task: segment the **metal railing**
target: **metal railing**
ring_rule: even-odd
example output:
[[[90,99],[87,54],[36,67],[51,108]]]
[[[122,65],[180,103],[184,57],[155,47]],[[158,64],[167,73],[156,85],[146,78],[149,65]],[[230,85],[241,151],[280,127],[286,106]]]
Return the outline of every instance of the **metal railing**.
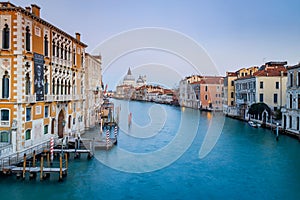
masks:
[[[6,167],[13,165],[15,165],[23,161],[24,155],[25,153],[27,158],[31,158],[33,155],[34,150],[35,152],[35,154],[39,154],[43,152],[45,149],[49,149],[50,147],[50,142],[49,140],[31,147],[15,153],[8,155],[4,157],[0,158],[0,170],[1,170]]]

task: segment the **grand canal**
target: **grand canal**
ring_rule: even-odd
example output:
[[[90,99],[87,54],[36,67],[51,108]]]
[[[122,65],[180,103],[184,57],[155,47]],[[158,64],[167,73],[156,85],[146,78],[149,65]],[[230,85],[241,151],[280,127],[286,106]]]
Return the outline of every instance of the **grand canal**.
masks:
[[[216,144],[208,154],[202,158],[199,157],[199,151],[203,145],[208,128],[214,120],[221,116],[217,113],[209,113],[165,105],[159,105],[152,103],[118,101],[114,99],[116,107],[120,106],[120,125],[122,129],[119,133],[118,145],[109,151],[98,151],[96,157],[88,162],[85,158],[70,161],[68,177],[62,182],[57,182],[57,177],[53,176],[50,180],[41,181],[19,180],[14,177],[1,177],[0,182],[1,199],[122,199],[300,199],[300,143],[296,140],[286,136],[280,136],[278,143],[270,130],[252,128],[246,123],[225,117],[224,125],[220,137],[216,138]],[[96,128],[86,133],[96,137],[100,136]],[[132,113],[132,124],[129,128],[127,116],[128,112]],[[195,133],[191,132],[195,129]]]

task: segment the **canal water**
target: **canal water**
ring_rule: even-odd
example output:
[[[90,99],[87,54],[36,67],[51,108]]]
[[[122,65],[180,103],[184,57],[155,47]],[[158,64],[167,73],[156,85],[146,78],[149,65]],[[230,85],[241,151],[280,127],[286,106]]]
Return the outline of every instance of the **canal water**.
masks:
[[[30,181],[28,177],[24,180],[18,180],[13,176],[0,178],[0,200],[13,199],[138,199],[291,199],[300,199],[300,143],[296,140],[286,136],[280,136],[278,143],[270,130],[252,128],[246,123],[229,118],[222,119],[221,114],[203,112],[166,105],[160,105],[153,103],[114,100],[116,109],[120,110],[119,114],[120,126],[118,145],[109,151],[97,151],[94,159],[87,161],[85,157],[74,160],[70,159],[68,177],[59,183],[57,175],[53,175],[50,180],[42,181],[38,180]],[[98,127],[86,133],[95,137],[100,136]],[[128,126],[130,112],[132,115],[131,124]],[[206,151],[201,157],[201,149]],[[221,130],[220,134],[216,131]]]

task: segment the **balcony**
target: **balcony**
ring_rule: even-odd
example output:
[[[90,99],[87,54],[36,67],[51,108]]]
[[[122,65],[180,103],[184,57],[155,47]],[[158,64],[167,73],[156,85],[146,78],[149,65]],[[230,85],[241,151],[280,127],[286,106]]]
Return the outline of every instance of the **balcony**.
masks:
[[[71,101],[72,99],[72,95],[45,95],[45,100],[46,102],[59,101]]]
[[[36,95],[25,95],[25,103],[36,103]]]
[[[247,102],[247,100],[245,99],[236,99],[236,103],[239,104],[246,104]]]

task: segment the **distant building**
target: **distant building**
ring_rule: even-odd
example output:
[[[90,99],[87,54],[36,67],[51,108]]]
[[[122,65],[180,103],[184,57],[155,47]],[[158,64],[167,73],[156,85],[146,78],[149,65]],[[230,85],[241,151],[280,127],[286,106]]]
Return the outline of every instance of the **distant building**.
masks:
[[[235,93],[235,87],[234,80],[236,80],[238,78],[242,78],[246,76],[250,76],[258,70],[258,67],[254,66],[254,67],[247,68],[243,68],[235,72],[226,72],[226,76],[224,79],[224,90],[223,95],[224,93],[223,100],[223,113],[227,115],[234,116],[238,115],[237,114],[236,104]]]
[[[287,67],[287,78],[288,76],[287,85],[286,84],[287,88],[285,99],[286,99],[286,105],[284,109],[282,109],[282,128],[292,133],[297,134],[299,135],[300,131],[300,64],[295,65]]]
[[[179,88],[179,103],[181,106],[193,108],[197,109],[210,110],[222,110],[223,87],[224,78],[219,76],[207,76],[193,75],[186,78],[180,81]]]
[[[136,91],[135,89],[143,86],[146,85],[146,76],[139,76],[136,82],[135,79],[135,78],[132,73],[130,68],[129,68],[126,75],[124,76],[123,81],[123,82],[116,87],[116,91],[114,95],[115,98],[128,99],[135,99],[136,97]]]
[[[276,111],[277,109],[281,109],[285,104],[286,100],[285,99],[286,93],[287,71],[285,66],[288,62],[269,62],[259,68],[260,69],[253,74],[238,78],[234,81],[235,83],[235,91],[236,107],[238,111],[237,115],[245,119],[249,119],[248,110],[250,106],[254,103],[262,102],[266,104],[270,107],[272,111]],[[264,116],[268,121],[271,116]]]
[[[191,75],[193,76],[189,76],[181,80],[179,84],[179,97],[178,99],[180,106],[184,107],[188,107],[197,109],[200,108],[200,103],[199,96],[196,96],[196,94],[192,86],[193,83],[198,82],[201,80],[201,76],[197,75]],[[197,87],[196,85],[193,86]]]
[[[85,92],[86,96],[85,107],[85,129],[88,129],[94,127],[98,122],[99,124],[99,116],[100,112],[101,104],[103,100],[102,81],[101,57],[102,56],[94,56],[87,53],[85,55],[85,73],[86,77],[85,82]]]

